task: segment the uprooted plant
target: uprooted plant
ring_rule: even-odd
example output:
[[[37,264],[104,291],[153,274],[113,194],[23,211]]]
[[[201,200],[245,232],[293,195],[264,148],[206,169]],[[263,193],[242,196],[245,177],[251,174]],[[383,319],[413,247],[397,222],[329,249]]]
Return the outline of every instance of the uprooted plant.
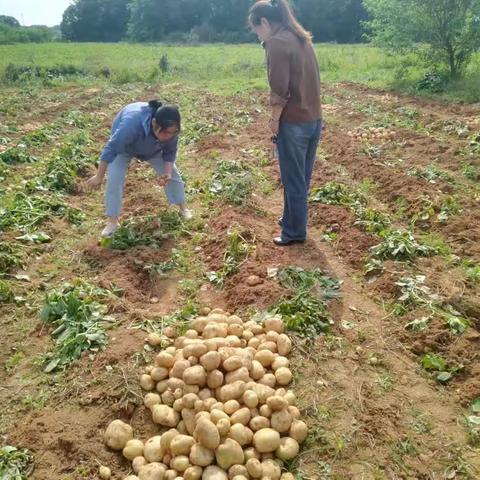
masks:
[[[43,322],[55,328],[51,334],[55,341],[54,349],[45,356],[45,371],[50,372],[66,368],[73,361],[79,359],[84,351],[96,353],[106,345],[107,339],[105,328],[113,321],[112,317],[107,316],[108,307],[99,303],[99,300],[109,300],[115,295],[112,291],[93,286],[86,282],[79,280],[72,284],[68,283],[47,293],[45,297],[44,304],[40,317]]]

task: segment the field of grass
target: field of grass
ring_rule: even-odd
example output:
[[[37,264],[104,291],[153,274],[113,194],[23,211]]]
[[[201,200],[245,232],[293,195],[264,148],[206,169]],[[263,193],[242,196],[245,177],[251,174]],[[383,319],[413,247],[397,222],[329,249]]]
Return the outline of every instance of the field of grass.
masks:
[[[87,84],[102,82],[121,84],[135,82],[188,82],[195,85],[203,84],[209,88],[235,92],[265,85],[264,62],[264,53],[260,45],[217,45],[179,46],[159,44],[50,44],[24,44],[0,46],[0,72],[4,72],[8,65],[48,68],[75,67],[77,74],[55,78],[59,73],[55,72],[49,77],[47,72],[42,73],[44,82],[54,86],[66,81]],[[403,57],[386,55],[382,50],[366,45],[335,45],[319,44],[316,48],[324,82],[358,82],[375,88],[392,89],[450,100],[464,101],[470,103],[480,101],[480,55],[473,61],[464,80],[448,84],[442,92],[433,92],[429,90],[417,91],[415,86],[431,68],[420,65],[418,57],[412,55]],[[160,69],[160,59],[165,56],[167,60]],[[28,74],[23,76],[28,81]]]
[[[401,93],[391,90],[399,63],[368,46],[317,46],[324,76],[323,99],[326,126],[312,179],[308,241],[284,250],[273,246],[284,197],[268,129],[268,106],[263,53],[259,46],[66,45],[0,46],[0,68],[19,73],[18,66],[40,67],[3,86],[0,103],[0,387],[0,478],[44,480],[97,480],[100,463],[110,467],[116,480],[131,473],[130,461],[104,445],[103,432],[112,419],[121,419],[133,425],[135,436],[144,441],[159,433],[146,406],[139,379],[169,340],[162,335],[170,330],[185,332],[193,318],[206,308],[220,308],[245,320],[281,315],[293,344],[290,361],[298,410],[308,425],[308,435],[297,458],[281,466],[298,480],[480,479],[480,120],[476,106],[438,102],[454,94],[438,94],[435,100],[405,95],[422,74],[420,66],[413,70]],[[134,161],[128,173],[121,229],[108,241],[100,241],[99,234],[104,225],[102,192],[88,192],[84,185],[108,136],[112,118],[126,103],[158,97],[178,103],[184,116],[178,165],[186,181],[188,203],[196,215],[185,222],[167,203],[148,164]],[[150,333],[161,335],[161,346],[145,343]],[[466,81],[455,99],[466,98]]]

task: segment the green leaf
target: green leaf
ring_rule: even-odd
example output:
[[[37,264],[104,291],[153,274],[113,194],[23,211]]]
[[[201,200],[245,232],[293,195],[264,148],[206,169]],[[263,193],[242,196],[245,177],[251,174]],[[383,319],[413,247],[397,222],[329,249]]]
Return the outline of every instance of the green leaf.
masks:
[[[473,402],[471,407],[472,411],[476,413],[480,413],[480,397]]]
[[[436,376],[436,380],[441,383],[448,383],[448,382],[452,377],[453,376],[452,373],[448,372],[441,372]]]

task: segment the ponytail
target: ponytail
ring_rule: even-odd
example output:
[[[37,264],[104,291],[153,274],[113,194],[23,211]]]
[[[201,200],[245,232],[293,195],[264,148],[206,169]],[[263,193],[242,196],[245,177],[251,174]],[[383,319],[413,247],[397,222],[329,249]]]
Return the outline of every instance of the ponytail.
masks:
[[[147,103],[152,110],[152,116],[156,121],[157,125],[163,130],[173,126],[176,126],[180,132],[181,126],[181,116],[178,107],[174,105],[163,105],[161,101],[156,100],[152,100]]]
[[[308,43],[312,41],[312,36],[310,32],[306,31],[296,18],[293,13],[291,8],[286,0],[259,0],[250,8],[249,21],[251,28],[261,25],[261,19],[264,18],[270,23],[278,23],[291,32],[304,44]]]

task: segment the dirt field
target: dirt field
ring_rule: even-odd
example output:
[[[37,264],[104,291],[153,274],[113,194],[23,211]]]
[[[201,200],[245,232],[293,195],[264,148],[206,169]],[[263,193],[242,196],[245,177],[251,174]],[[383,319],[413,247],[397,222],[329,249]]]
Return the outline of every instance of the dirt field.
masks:
[[[186,305],[219,307],[246,317],[277,304],[288,293],[269,272],[282,267],[320,268],[342,283],[339,297],[328,304],[334,324],[329,334],[312,340],[296,338],[294,354],[294,387],[311,432],[298,461],[291,467],[301,479],[427,479],[480,478],[479,435],[468,420],[473,402],[480,397],[480,187],[480,148],[478,108],[441,104],[347,84],[324,86],[325,128],[312,183],[313,195],[320,189],[320,201],[311,201],[309,239],[305,245],[281,249],[272,246],[283,198],[276,161],[272,159],[268,133],[266,95],[262,92],[223,97],[178,85],[163,86],[160,90],[139,88],[51,89],[43,96],[40,110],[26,111],[22,118],[16,111],[26,92],[18,91],[2,99],[2,123],[5,133],[4,151],[22,141],[27,134],[58,124],[60,129],[46,141],[26,148],[38,161],[11,165],[0,184],[3,196],[23,189],[22,181],[38,176],[45,159],[74,133],[89,133],[84,152],[95,157],[106,139],[113,114],[126,102],[151,98],[153,92],[181,104],[186,123],[184,144],[178,163],[185,176],[195,219],[159,246],[142,245],[119,251],[97,244],[101,227],[101,194],[79,190],[65,195],[65,202],[86,214],[78,227],[61,218],[48,218],[41,228],[51,237],[50,243],[22,245],[23,268],[14,268],[6,278],[19,300],[0,304],[0,320],[3,333],[0,354],[0,431],[7,444],[30,449],[36,458],[31,479],[95,479],[99,463],[109,465],[118,480],[128,473],[128,461],[104,448],[102,436],[105,426],[116,417],[129,421],[141,438],[157,432],[143,406],[138,377],[151,352],[143,347],[147,329]],[[42,356],[52,348],[51,329],[38,319],[46,291],[79,277],[105,289],[115,284],[124,294],[107,302],[114,319],[105,350],[93,356],[86,353],[64,371],[43,374]],[[129,173],[125,199],[125,218],[155,215],[167,208],[163,193],[156,187],[148,166],[136,163]],[[239,204],[208,194],[206,187],[221,161],[239,160],[254,172],[253,191]],[[206,272],[221,270],[230,228],[236,226],[255,248],[220,289],[206,279]],[[364,270],[374,248],[388,238],[385,224],[393,231],[412,231],[418,251],[405,258],[386,247],[367,275]],[[176,255],[181,266],[158,278],[147,275],[145,266],[167,261]],[[0,232],[3,242],[18,245],[19,230],[11,226]],[[434,355],[444,360],[445,368],[428,368],[425,358]],[[337,192],[342,184],[341,198],[324,191],[328,181]],[[410,293],[396,283],[410,278]],[[261,279],[252,287],[246,280],[254,274]],[[418,245],[431,247],[428,256],[419,253]],[[424,327],[410,322],[424,318]],[[439,372],[448,376],[437,382]]]

